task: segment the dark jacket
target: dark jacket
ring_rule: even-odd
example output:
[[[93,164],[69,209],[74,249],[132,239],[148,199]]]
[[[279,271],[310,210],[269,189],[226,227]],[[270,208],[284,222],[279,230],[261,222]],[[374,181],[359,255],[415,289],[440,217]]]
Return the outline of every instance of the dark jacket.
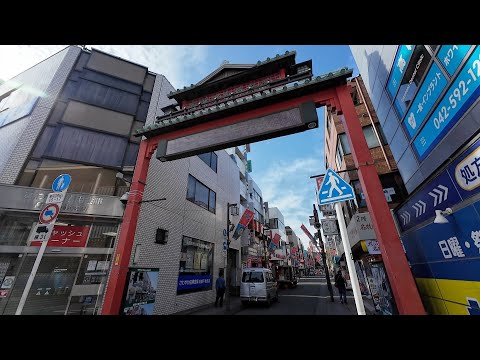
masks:
[[[225,281],[223,277],[219,277],[218,279],[217,277],[216,284],[216,288],[217,292],[219,290],[225,290]]]
[[[335,276],[335,286],[340,289],[346,289],[346,282],[341,273],[337,273]]]

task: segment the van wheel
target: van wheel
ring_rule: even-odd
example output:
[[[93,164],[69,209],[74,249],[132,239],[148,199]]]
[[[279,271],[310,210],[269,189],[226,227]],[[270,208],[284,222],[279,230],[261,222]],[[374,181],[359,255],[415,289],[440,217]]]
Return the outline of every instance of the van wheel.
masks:
[[[270,307],[272,303],[272,301],[270,295],[268,295],[267,300],[267,307]]]
[[[241,301],[241,302],[244,307],[246,307],[248,305],[248,301],[244,300]]]

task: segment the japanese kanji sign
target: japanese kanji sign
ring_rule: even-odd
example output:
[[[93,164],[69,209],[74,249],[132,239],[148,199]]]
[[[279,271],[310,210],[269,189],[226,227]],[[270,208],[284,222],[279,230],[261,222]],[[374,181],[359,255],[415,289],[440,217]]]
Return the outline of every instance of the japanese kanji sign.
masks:
[[[478,71],[480,58],[480,47],[477,46],[445,93],[438,104],[413,142],[413,147],[420,161],[423,161],[428,155],[444,137],[451,128],[461,119],[463,115],[477,99],[480,94],[480,75]]]
[[[88,237],[90,226],[73,226],[55,225],[53,228],[50,239],[47,244],[48,247],[84,247],[86,243]],[[38,241],[34,241],[30,244],[33,246],[40,246],[42,242]]]
[[[464,199],[473,195],[480,191],[480,141],[479,140],[448,168],[448,171],[455,180],[455,184],[460,194]]]

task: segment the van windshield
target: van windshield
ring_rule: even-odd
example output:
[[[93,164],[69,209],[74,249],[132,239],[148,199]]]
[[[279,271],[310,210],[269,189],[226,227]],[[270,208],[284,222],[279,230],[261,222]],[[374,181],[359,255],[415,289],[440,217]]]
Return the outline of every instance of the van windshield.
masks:
[[[244,272],[242,278],[242,282],[259,283],[263,283],[264,281],[263,272]]]

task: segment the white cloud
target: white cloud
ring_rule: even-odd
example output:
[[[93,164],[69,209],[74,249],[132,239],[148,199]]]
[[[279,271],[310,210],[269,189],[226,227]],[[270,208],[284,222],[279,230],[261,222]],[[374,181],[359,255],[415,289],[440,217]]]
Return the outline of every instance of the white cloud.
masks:
[[[308,220],[313,210],[312,205],[315,201],[315,194],[314,189],[315,183],[314,179],[309,179],[309,176],[316,174],[321,170],[322,162],[321,158],[315,157],[307,157],[305,158],[293,159],[289,161],[278,161],[273,164],[263,172],[258,173],[255,180],[261,189],[264,200],[268,202],[270,207],[278,207],[284,216],[285,220],[285,225],[290,226],[294,231],[302,240],[304,246],[308,246],[308,240],[300,227],[302,223],[313,233],[313,228],[310,228]]]
[[[174,87],[178,88],[198,82],[206,73],[208,46],[198,45],[191,46],[187,45],[87,45],[87,48],[94,48],[117,56],[125,59],[148,67],[150,71],[165,75]],[[65,45],[0,45],[0,79],[7,80],[9,79],[66,47]]]
[[[178,88],[198,82],[205,74],[205,70],[208,51],[208,47],[201,45],[87,45],[88,49],[92,47],[102,51],[107,52],[131,61],[148,67],[150,71],[165,75],[174,87]]]
[[[38,63],[42,61],[66,47],[66,45],[49,45],[45,46],[39,45],[35,45],[31,46],[27,45],[0,45],[0,79],[7,80],[13,77]]]

